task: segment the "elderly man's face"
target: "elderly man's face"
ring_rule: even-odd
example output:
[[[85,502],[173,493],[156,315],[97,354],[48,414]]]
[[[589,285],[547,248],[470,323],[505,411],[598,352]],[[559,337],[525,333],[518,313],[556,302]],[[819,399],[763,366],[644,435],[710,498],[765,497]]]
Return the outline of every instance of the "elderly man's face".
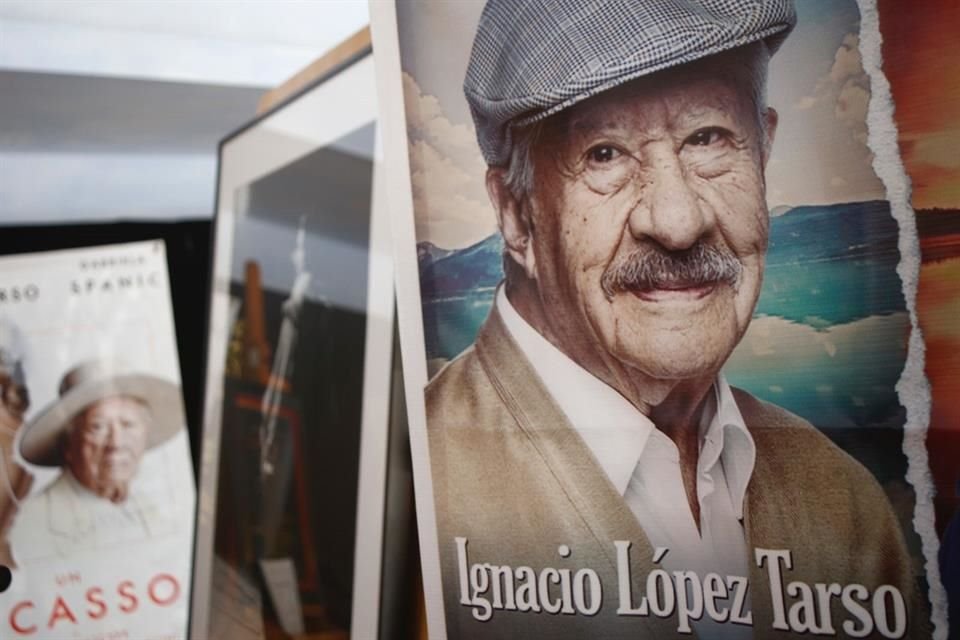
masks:
[[[79,482],[98,495],[115,502],[121,502],[127,498],[130,483],[134,477],[146,447],[149,413],[147,408],[140,400],[127,396],[114,396],[97,401],[89,406],[75,418],[73,427],[68,437],[68,444],[65,456],[68,465]]]
[[[533,153],[536,178],[529,219],[532,259],[524,266],[535,279],[554,341],[579,361],[590,357],[612,367],[635,369],[658,379],[688,379],[717,371],[747,329],[760,289],[768,232],[763,171],[776,114],[770,109],[763,127],[745,87],[706,69],[690,65],[685,69],[638,80],[577,105],[547,126]]]

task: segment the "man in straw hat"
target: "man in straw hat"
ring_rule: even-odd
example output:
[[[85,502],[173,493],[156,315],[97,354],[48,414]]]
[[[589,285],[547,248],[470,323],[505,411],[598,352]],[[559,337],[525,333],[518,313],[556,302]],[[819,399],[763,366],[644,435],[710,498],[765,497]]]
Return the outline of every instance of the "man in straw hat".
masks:
[[[76,366],[64,375],[59,386],[59,398],[28,424],[20,444],[21,455],[27,462],[44,467],[63,467],[63,474],[40,494],[26,502],[11,536],[16,557],[20,560],[54,554],[65,555],[75,550],[142,539],[169,529],[173,505],[164,503],[164,497],[142,492],[138,473],[146,451],[170,439],[185,425],[179,385],[155,376],[134,372],[113,362],[91,361]]]
[[[24,357],[24,342],[18,327],[6,318],[0,318],[0,565],[15,566],[7,538],[7,534],[14,521],[19,503],[27,494],[32,484],[32,476],[14,460],[14,441],[29,406],[29,400],[23,363]]]
[[[719,372],[750,323],[760,290],[769,228],[764,176],[779,118],[765,98],[768,63],[794,26],[795,12],[790,0],[526,0],[489,0],[480,19],[463,87],[487,167],[486,183],[503,238],[505,279],[474,345],[434,377],[425,394],[448,632],[453,637],[677,637],[678,633],[737,638],[811,632],[902,637],[917,620],[911,567],[897,519],[872,475],[802,419],[729,386]],[[684,582],[652,600],[648,578],[660,569]],[[878,592],[905,615],[886,618],[859,605]],[[790,608],[819,582],[827,590],[816,603]],[[839,593],[849,585],[857,585],[852,606]],[[804,586],[783,594],[783,584],[795,582]],[[565,585],[561,567],[574,577]]]

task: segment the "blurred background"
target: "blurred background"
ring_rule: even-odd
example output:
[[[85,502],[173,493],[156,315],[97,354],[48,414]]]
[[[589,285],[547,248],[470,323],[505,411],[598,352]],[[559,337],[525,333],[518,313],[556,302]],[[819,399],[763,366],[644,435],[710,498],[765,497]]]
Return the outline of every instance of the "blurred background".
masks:
[[[369,22],[366,0],[212,0],[208,1],[2,0],[0,10],[0,224],[70,223],[115,220],[180,220],[212,217],[215,188],[217,144],[224,136],[254,117],[258,101],[266,90],[273,89]]]

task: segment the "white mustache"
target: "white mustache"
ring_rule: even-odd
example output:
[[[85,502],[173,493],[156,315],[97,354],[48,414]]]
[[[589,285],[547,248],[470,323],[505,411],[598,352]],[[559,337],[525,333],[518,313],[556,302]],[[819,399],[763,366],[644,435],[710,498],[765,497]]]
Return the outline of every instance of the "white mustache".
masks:
[[[612,263],[601,277],[601,286],[608,300],[620,292],[691,287],[717,283],[726,283],[736,287],[742,272],[742,263],[728,250],[700,243],[688,249],[680,251],[667,251],[652,247],[638,249]]]

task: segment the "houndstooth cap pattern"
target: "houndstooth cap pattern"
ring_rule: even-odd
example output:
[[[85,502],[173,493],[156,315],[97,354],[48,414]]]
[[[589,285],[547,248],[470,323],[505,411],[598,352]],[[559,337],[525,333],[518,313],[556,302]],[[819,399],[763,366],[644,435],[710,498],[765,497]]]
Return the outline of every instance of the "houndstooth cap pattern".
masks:
[[[511,144],[510,128],[531,124],[585,99],[633,79],[764,39],[772,55],[794,27],[796,15],[792,0],[489,0],[482,12],[465,79],[464,90],[476,128],[479,146],[489,166],[503,166],[508,162]]]

